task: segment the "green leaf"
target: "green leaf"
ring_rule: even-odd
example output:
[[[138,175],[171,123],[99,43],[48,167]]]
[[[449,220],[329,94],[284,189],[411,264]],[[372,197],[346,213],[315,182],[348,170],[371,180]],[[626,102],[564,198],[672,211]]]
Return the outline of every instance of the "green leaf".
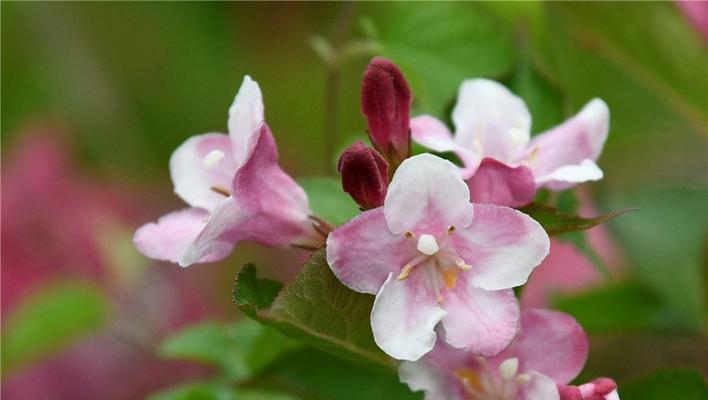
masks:
[[[334,178],[319,177],[321,178],[313,178],[303,179],[299,182],[305,190],[308,195],[311,207],[316,216],[321,218],[327,222],[336,226],[345,223],[360,213],[358,206],[342,188],[339,180]]]
[[[234,389],[223,383],[213,382],[195,382],[175,387],[156,393],[149,397],[150,400],[293,400],[296,398],[287,395],[270,391],[248,390]]]
[[[244,320],[236,323],[230,323],[208,322],[188,327],[168,338],[160,347],[159,352],[163,357],[182,359],[207,363],[219,366],[225,375],[231,378],[242,378],[250,376],[256,373],[286,352],[297,346],[293,341],[281,335],[269,328],[263,326],[252,320]]]
[[[624,332],[661,329],[666,330],[676,330],[675,321],[667,320],[665,314],[665,305],[655,292],[644,286],[635,282],[623,282],[577,294],[565,296],[556,296],[552,302],[555,308],[573,315],[588,333]]]
[[[256,318],[256,314],[259,309],[264,309],[269,308],[276,296],[283,286],[283,284],[273,280],[256,278],[256,270],[254,264],[246,264],[239,272],[234,283],[233,296],[234,303],[247,315],[252,318]]]
[[[549,235],[558,235],[564,233],[589,229],[597,225],[604,223],[617,216],[629,211],[633,211],[635,209],[623,209],[615,211],[602,215],[590,218],[585,218],[574,215],[565,214],[560,212],[556,209],[546,205],[538,203],[532,203],[518,210],[527,214],[540,223]]]
[[[619,392],[622,400],[662,400],[671,399],[692,400],[705,400],[708,396],[708,386],[705,379],[699,371],[687,369],[664,369],[628,381],[620,385]]]
[[[432,2],[411,4],[399,3],[382,3],[369,13],[375,25],[375,34],[383,55],[390,58],[400,66],[413,89],[416,106],[419,110],[442,117],[448,103],[453,101],[458,87],[464,79],[481,76],[500,76],[511,69],[514,60],[513,39],[510,30],[504,30],[486,10],[476,4],[447,2]]]
[[[267,387],[285,390],[289,392],[302,394],[302,398],[322,400],[397,399],[396,400],[422,399],[422,393],[412,393],[405,384],[400,383],[395,371],[376,365],[343,360],[312,349],[302,349],[296,352],[291,353],[276,363],[263,374],[250,383],[257,387]]]
[[[355,292],[346,287],[334,276],[326,262],[324,251],[316,251],[295,279],[287,284],[272,301],[271,305],[267,308],[253,302],[242,294],[257,291],[261,281],[255,279],[253,267],[247,266],[239,272],[234,290],[234,301],[246,314],[270,326],[287,335],[298,339],[323,350],[348,359],[364,360],[395,368],[394,362],[379,349],[374,342],[370,326],[369,317],[373,304],[374,296]]]
[[[35,293],[12,311],[3,324],[2,345],[2,369],[3,373],[35,361],[72,343],[82,336],[101,327],[105,320],[109,307],[104,295],[93,286],[82,282],[62,282],[43,289]]]

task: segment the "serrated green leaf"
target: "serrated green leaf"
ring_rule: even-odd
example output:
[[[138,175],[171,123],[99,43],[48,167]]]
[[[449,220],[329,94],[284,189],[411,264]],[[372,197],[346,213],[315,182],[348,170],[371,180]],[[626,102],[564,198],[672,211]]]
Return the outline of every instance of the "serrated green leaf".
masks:
[[[264,368],[284,353],[297,347],[296,343],[271,329],[251,320],[245,320],[234,323],[207,322],[188,327],[173,335],[163,342],[159,350],[160,354],[165,357],[196,361],[212,364],[218,366],[226,377],[241,379],[252,375]]]
[[[266,371],[250,383],[258,387],[281,388],[290,392],[299,393],[306,399],[329,400],[390,399],[403,400],[423,399],[422,392],[412,393],[405,384],[400,383],[396,372],[381,366],[344,360],[332,356],[312,349],[305,348],[288,355],[274,364]]]
[[[285,285],[272,302],[269,308],[265,308],[251,302],[239,294],[257,291],[254,287],[260,284],[253,274],[252,266],[248,266],[239,272],[234,290],[236,304],[248,315],[268,325],[289,336],[296,338],[325,351],[349,359],[364,360],[395,368],[394,362],[379,349],[374,342],[370,326],[369,317],[373,304],[374,296],[355,292],[345,286],[334,276],[326,262],[324,251],[316,251],[294,280]]]
[[[73,342],[82,336],[102,326],[109,308],[106,298],[96,287],[82,282],[62,282],[37,292],[11,312],[3,324],[2,345],[2,372],[14,369],[52,353]]]
[[[532,203],[518,210],[527,214],[541,224],[548,234],[552,236],[564,233],[585,230],[608,221],[613,218],[629,211],[633,211],[635,209],[623,209],[615,211],[602,215],[590,218],[585,218],[575,215],[564,214],[552,207],[538,203]]]
[[[693,400],[705,400],[708,396],[708,386],[705,379],[699,371],[687,369],[664,369],[628,381],[620,385],[619,389],[619,393],[622,400],[665,400],[670,399]]]
[[[316,216],[335,226],[345,223],[360,213],[358,206],[347,193],[343,191],[340,181],[334,178],[321,177],[315,178],[301,179],[300,183],[308,195],[311,208]]]

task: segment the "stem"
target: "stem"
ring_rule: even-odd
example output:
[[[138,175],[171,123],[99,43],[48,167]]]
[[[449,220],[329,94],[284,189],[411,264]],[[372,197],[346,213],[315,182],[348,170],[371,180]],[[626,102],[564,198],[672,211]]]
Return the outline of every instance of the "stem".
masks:
[[[326,63],[326,73],[324,107],[324,152],[325,167],[329,172],[331,157],[336,152],[337,140],[337,117],[339,94],[340,61],[339,59],[342,43],[349,29],[356,5],[356,2],[346,2],[339,10],[330,40],[333,58]]]

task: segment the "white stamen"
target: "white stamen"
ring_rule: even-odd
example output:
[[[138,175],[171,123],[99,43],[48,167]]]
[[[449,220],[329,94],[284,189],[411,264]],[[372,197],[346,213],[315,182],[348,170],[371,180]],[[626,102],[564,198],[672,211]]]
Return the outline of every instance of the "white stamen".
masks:
[[[220,150],[211,150],[203,159],[203,166],[208,169],[215,167],[225,156],[224,152]]]
[[[419,237],[417,245],[417,250],[426,255],[431,256],[435,254],[439,251],[439,247],[435,237],[429,234],[424,234]]]
[[[518,358],[510,358],[505,360],[500,364],[498,368],[501,375],[504,379],[510,379],[515,376],[518,370]]]
[[[515,378],[520,384],[524,384],[527,383],[531,380],[531,376],[528,374],[521,374],[517,376]]]

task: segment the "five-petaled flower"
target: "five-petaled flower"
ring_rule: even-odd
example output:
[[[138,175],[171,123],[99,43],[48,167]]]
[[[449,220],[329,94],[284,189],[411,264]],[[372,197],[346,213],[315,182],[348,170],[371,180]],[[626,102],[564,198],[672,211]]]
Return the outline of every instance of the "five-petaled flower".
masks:
[[[335,275],[346,285],[356,291],[376,295],[371,317],[372,330],[377,344],[392,357],[405,360],[416,360],[432,349],[436,339],[435,326],[442,321],[446,343],[475,355],[493,356],[505,348],[516,334],[519,309],[512,288],[525,283],[529,275],[549,252],[549,237],[535,220],[520,212],[507,207],[471,204],[468,188],[455,164],[431,154],[422,154],[406,159],[398,168],[389,187],[383,206],[367,211],[331,232],[327,241],[327,259]]]
[[[175,193],[192,207],[165,215],[156,222],[143,225],[135,234],[134,241],[138,249],[149,257],[178,263],[184,267],[197,262],[217,261],[227,256],[238,241],[251,240],[267,246],[283,246],[290,245],[316,248],[324,241],[321,222],[312,218],[307,196],[302,188],[278,166],[276,144],[269,128],[264,121],[262,96],[258,84],[246,76],[229,112],[228,125],[229,134],[209,133],[191,137],[175,150],[170,160],[170,170]]]
[[[572,317],[564,313],[539,309],[523,310],[518,335],[508,348],[494,357],[488,358],[477,357],[472,354],[459,351],[439,340],[434,349],[418,362],[402,362],[399,371],[400,379],[415,391],[421,390],[425,392],[425,400],[592,400],[619,400],[615,385],[611,379],[603,378],[578,387],[567,386],[568,382],[575,378],[582,369],[588,355],[588,342],[586,334]]]
[[[576,115],[562,124],[530,139],[531,116],[523,100],[495,81],[483,79],[471,79],[463,82],[459,89],[457,102],[451,115],[456,129],[454,137],[442,122],[427,114],[411,119],[412,136],[415,141],[435,151],[444,152],[453,151],[464,164],[463,175],[470,187],[473,201],[516,207],[530,202],[539,186],[553,190],[562,190],[581,182],[599,180],[604,175],[595,163],[603,148],[609,130],[609,112],[606,104],[600,99],[593,99]]]

